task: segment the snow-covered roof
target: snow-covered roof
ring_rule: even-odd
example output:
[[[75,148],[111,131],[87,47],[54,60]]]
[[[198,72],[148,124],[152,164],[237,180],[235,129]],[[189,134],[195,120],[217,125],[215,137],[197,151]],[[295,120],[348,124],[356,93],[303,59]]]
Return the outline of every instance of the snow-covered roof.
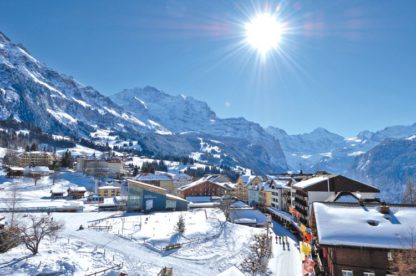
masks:
[[[236,266],[233,266],[228,269],[224,271],[217,275],[218,276],[244,276],[245,274],[240,271]]]
[[[24,171],[25,169],[25,168],[14,166],[9,167],[10,170],[15,171]]]
[[[51,156],[53,155],[49,152],[39,151],[27,151],[29,152],[24,152],[21,154],[36,155],[43,155],[43,154]]]
[[[197,186],[205,182],[209,182],[219,186],[228,190],[230,190],[234,189],[235,184],[230,182],[219,182],[213,181],[217,178],[213,178],[210,176],[206,177],[203,177],[198,180],[183,186],[178,188],[178,190],[182,190],[180,191],[186,190],[193,187]]]
[[[170,194],[166,194],[166,197],[169,199],[180,201],[189,202],[183,198]]]
[[[52,185],[50,192],[53,194],[62,194],[64,193],[64,189],[62,185],[54,185],[53,187]]]
[[[250,206],[245,203],[241,201],[236,201],[232,203],[231,203],[230,207],[233,208],[237,208],[239,209],[246,208],[253,209]]]
[[[326,181],[331,178],[335,176],[333,175],[318,175],[320,176],[315,176],[306,180],[301,181],[293,185],[293,187],[298,188],[304,189],[311,186],[321,182]]]
[[[172,180],[172,179],[169,175],[163,174],[156,174],[148,173],[144,173],[136,176],[135,179],[141,181],[162,181]]]
[[[258,210],[254,209],[233,209],[230,214],[231,221],[235,222],[236,223],[251,223],[254,221],[257,225],[265,225],[267,222],[267,218],[263,213]],[[252,222],[248,222],[249,220],[252,221]]]
[[[189,196],[185,198],[187,199],[185,200],[196,203],[207,202],[211,202],[212,200],[213,199],[209,196]]]
[[[99,190],[103,190],[116,189],[120,189],[120,187],[114,186],[113,186],[107,185],[109,186],[104,186],[98,187]]]
[[[278,179],[280,180],[273,180],[273,185],[271,185],[275,188],[291,188],[289,187],[288,186],[288,185],[290,181],[291,180],[284,180]]]
[[[101,203],[98,205],[102,207],[106,206],[108,207],[111,206],[115,206],[117,205],[114,198],[112,197],[110,198],[104,198],[102,203]]]
[[[68,191],[69,189],[69,191],[80,192],[86,192],[86,188],[85,187],[73,186],[74,187],[69,187]]]
[[[32,172],[54,172],[50,170],[49,169],[49,168],[45,166],[36,166],[34,167],[25,167],[25,171]]]
[[[241,181],[245,183],[245,184],[249,184],[258,176],[254,175],[244,175],[240,176]]]
[[[319,242],[321,245],[344,246],[360,247],[379,248],[402,249],[411,247],[408,241],[411,234],[411,229],[416,229],[416,207],[395,206],[391,206],[389,214],[384,214],[379,211],[379,205],[370,205],[362,206],[354,204],[321,203],[315,202],[313,206]]]
[[[192,176],[190,176],[187,174],[180,172],[177,173],[169,172],[156,171],[155,174],[158,175],[165,175],[175,180],[185,179],[192,180]]]

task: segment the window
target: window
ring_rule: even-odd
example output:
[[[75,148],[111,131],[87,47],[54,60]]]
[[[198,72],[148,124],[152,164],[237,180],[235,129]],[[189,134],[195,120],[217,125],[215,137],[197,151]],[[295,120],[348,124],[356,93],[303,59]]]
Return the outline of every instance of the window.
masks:
[[[353,276],[353,271],[351,270],[342,270],[342,276]]]
[[[373,272],[365,272],[364,271],[363,276],[375,276],[375,273]]]
[[[388,259],[389,261],[393,261],[393,256],[392,252],[388,252],[387,257],[388,255]]]

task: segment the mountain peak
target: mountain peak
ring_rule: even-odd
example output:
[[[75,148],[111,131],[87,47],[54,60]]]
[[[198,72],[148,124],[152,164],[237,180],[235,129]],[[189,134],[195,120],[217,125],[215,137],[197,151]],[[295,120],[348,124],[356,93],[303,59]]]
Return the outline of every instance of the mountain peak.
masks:
[[[315,129],[310,133],[320,134],[325,133],[325,134],[329,133],[333,134],[326,129],[322,127],[319,127]]]

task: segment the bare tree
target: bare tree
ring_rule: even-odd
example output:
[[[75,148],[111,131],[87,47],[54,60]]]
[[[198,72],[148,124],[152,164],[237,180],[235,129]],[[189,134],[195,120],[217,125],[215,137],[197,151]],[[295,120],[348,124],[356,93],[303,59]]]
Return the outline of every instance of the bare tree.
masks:
[[[252,245],[250,245],[250,252],[249,257],[245,258],[241,266],[243,270],[249,272],[253,275],[255,275],[260,272],[261,273],[267,273],[268,262],[272,254],[272,239],[265,233],[261,234],[254,235],[254,241]]]
[[[416,205],[416,184],[410,179],[409,178],[406,184],[405,189],[402,196],[402,203],[405,204],[411,204]]]
[[[46,237],[54,237],[63,228],[63,224],[59,222],[53,220],[53,218],[49,216],[43,216],[41,217],[32,215],[28,217],[29,221],[28,225],[24,226],[25,227],[20,227],[21,239],[25,245],[27,249],[31,251],[34,256],[38,253],[39,246],[42,240]]]
[[[224,214],[225,217],[227,221],[229,221],[231,212],[231,208],[232,200],[227,198],[223,198],[220,203],[219,208]]]
[[[404,247],[409,248],[393,252],[392,255],[391,267],[394,272],[398,275],[416,275],[416,232],[414,228],[410,228],[409,235],[404,241]]]

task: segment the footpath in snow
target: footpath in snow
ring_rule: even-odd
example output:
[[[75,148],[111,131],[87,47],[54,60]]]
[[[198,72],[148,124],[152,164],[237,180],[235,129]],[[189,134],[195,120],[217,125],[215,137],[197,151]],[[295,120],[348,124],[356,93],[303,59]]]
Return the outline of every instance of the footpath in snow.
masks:
[[[280,276],[302,276],[302,266],[301,255],[299,250],[299,246],[297,242],[297,238],[288,230],[278,223],[273,220],[273,229],[274,235],[278,235],[280,236],[287,237],[287,242],[288,240],[290,250],[288,250],[287,246],[283,247],[283,244],[278,242],[276,243],[275,237],[273,237],[273,255],[269,262],[269,268],[273,275]]]

